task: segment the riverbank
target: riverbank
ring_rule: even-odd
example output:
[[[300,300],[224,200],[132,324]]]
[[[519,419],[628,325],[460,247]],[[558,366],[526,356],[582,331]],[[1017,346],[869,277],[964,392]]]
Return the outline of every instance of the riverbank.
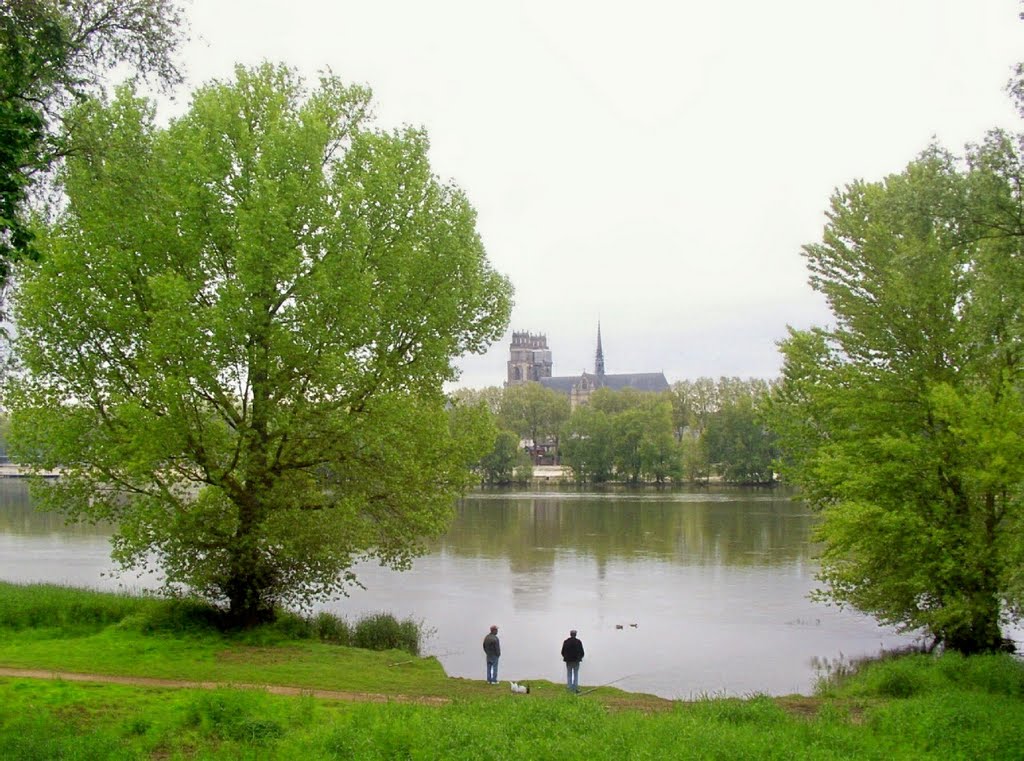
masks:
[[[882,759],[1017,758],[1024,743],[1024,666],[1010,657],[963,658],[918,656],[877,663],[829,683],[814,696],[670,701],[604,687],[575,697],[551,681],[530,681],[531,693],[522,695],[475,680],[449,678],[435,658],[415,658],[401,651],[376,652],[296,638],[281,624],[233,635],[217,632],[176,614],[172,604],[156,600],[129,600],[83,591],[57,611],[46,588],[4,586],[0,591],[0,665],[11,670],[0,674],[0,758],[320,758],[593,759],[735,758]]]

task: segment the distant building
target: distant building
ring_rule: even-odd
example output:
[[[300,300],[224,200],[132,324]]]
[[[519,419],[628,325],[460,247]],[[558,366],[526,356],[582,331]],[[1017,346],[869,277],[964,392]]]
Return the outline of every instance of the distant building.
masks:
[[[540,381],[551,376],[552,364],[551,352],[548,348],[546,338],[543,334],[532,334],[528,332],[513,332],[512,341],[510,348],[510,359],[507,364],[508,372],[506,386],[513,386],[532,381]]]
[[[663,372],[648,373],[606,374],[602,344],[600,323],[598,324],[596,353],[593,373],[584,372],[580,375],[551,377],[552,357],[545,335],[520,332],[514,332],[510,350],[507,385],[511,386],[535,380],[546,387],[565,393],[569,397],[572,408],[587,402],[592,392],[600,387],[618,390],[630,388],[646,392],[662,392],[670,389]]]

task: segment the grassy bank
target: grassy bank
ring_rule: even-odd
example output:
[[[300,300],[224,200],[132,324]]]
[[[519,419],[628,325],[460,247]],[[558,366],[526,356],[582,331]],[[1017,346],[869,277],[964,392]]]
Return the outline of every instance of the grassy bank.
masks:
[[[372,651],[326,643],[294,621],[243,634],[224,634],[164,602],[41,588],[0,586],[0,666],[371,692],[393,696],[446,698],[445,704],[376,703],[279,696],[252,689],[176,689],[0,677],[0,758],[103,758],[504,759],[667,759],[807,758],[812,759],[1021,759],[1024,746],[1024,667],[1009,655],[973,658],[914,656],[873,663],[827,682],[814,697],[720,699],[675,703],[606,688],[576,699],[557,686],[537,681],[531,695],[516,695],[469,680],[448,678],[434,658],[414,658],[400,650]]]

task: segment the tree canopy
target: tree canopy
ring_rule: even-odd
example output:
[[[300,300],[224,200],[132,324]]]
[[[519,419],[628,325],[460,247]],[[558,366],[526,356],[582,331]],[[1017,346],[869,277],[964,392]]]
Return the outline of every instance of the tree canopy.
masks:
[[[570,404],[566,395],[533,381],[504,388],[499,408],[499,418],[503,427],[536,444],[540,443],[544,438],[557,435],[562,424],[568,419],[570,412]]]
[[[188,588],[225,603],[241,624],[269,617],[277,603],[306,604],[314,598],[343,593],[357,559],[371,558],[400,569],[449,521],[453,499],[469,481],[468,467],[492,441],[451,434],[442,385],[457,376],[451,360],[466,352],[479,352],[503,333],[509,316],[511,287],[487,262],[472,208],[461,190],[430,173],[427,135],[412,127],[387,132],[372,127],[370,92],[324,76],[312,90],[286,67],[238,68],[234,81],[213,83],[195,92],[189,111],[165,128],[155,125],[152,106],[125,87],[109,105],[91,100],[76,111],[75,146],[62,177],[69,204],[55,226],[40,235],[41,260],[27,264],[15,301],[18,355],[27,372],[12,381],[6,398],[12,410],[12,447],[23,462],[64,469],[58,483],[37,492],[44,504],[69,510],[73,517],[115,520],[114,557],[125,567],[159,566],[169,588]],[[467,419],[461,424],[485,433],[492,429]]]
[[[6,278],[11,259],[31,252],[31,233],[25,218],[27,194],[35,178],[43,175],[55,157],[66,154],[68,125],[62,118],[67,108],[87,95],[100,93],[104,74],[119,64],[170,87],[182,79],[172,55],[182,38],[183,28],[179,4],[170,0],[9,0],[0,7],[0,279]]]
[[[971,653],[1000,646],[1000,618],[1020,602],[1021,497],[1024,484],[1024,408],[1021,383],[1024,370],[1024,244],[1020,214],[1022,181],[1020,140],[995,132],[981,145],[970,148],[966,162],[932,147],[900,173],[879,182],[854,182],[833,196],[822,242],[804,247],[813,287],[826,296],[835,320],[834,327],[792,332],[783,345],[783,380],[772,401],[771,420],[784,454],[783,471],[823,515],[822,597],[871,613],[884,623],[927,632],[951,648]]]

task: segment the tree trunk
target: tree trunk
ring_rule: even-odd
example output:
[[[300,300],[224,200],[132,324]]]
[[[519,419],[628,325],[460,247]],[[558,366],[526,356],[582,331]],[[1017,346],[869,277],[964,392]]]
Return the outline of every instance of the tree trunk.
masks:
[[[274,608],[263,599],[263,590],[256,575],[243,573],[236,575],[228,581],[226,588],[230,604],[228,615],[230,624],[234,627],[245,629],[274,620],[275,614]]]
[[[977,594],[970,601],[971,618],[946,629],[940,635],[945,647],[967,655],[998,651],[1002,649],[1003,642],[1000,624],[999,606],[994,594]]]

